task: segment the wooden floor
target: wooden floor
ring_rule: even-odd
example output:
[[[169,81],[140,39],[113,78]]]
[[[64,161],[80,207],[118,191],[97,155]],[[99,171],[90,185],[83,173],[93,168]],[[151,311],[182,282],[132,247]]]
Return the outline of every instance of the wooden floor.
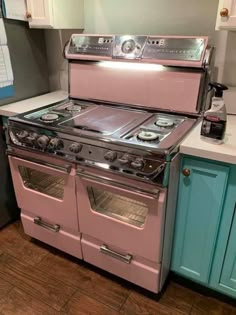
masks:
[[[20,314],[25,315],[40,314],[84,314],[113,315],[117,314],[168,315],[179,315],[183,314],[200,315],[236,315],[236,308],[230,305],[209,297],[204,296],[170,280],[159,301],[149,296],[147,292],[140,290],[135,286],[108,275],[89,265],[62,253],[37,241],[31,239],[24,234],[19,220],[0,231],[0,315]]]

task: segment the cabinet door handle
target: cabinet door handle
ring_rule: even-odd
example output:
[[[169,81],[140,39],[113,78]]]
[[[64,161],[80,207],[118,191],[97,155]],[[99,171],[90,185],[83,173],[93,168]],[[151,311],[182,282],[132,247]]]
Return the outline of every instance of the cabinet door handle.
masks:
[[[119,260],[125,263],[130,264],[133,257],[133,256],[129,254],[125,255],[123,255],[114,251],[110,250],[107,245],[106,247],[106,245],[104,245],[104,244],[100,246],[100,252],[107,255]]]
[[[26,18],[28,19],[32,18],[32,14],[30,12],[26,12]]]
[[[220,16],[223,17],[228,17],[229,15],[229,10],[226,8],[222,8],[220,12]]]
[[[60,228],[60,225],[56,224],[50,224],[43,221],[42,220],[40,217],[35,217],[34,219],[34,223],[53,232],[59,232]]]
[[[191,172],[189,171],[191,170],[186,168],[182,170],[182,172],[185,177],[189,177]]]

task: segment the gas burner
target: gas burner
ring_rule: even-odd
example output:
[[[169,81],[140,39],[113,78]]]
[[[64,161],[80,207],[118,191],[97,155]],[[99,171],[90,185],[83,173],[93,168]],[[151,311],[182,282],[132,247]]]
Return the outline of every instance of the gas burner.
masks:
[[[57,120],[59,119],[59,115],[58,114],[50,113],[45,113],[47,114],[43,114],[40,118],[40,120],[46,123],[52,123]]]
[[[141,131],[137,136],[137,138],[143,141],[152,141],[157,140],[159,139],[159,135],[157,133],[150,131]]]
[[[175,124],[174,123],[172,120],[167,119],[159,119],[155,122],[155,126],[156,125],[159,127],[168,127],[166,128],[171,127]]]
[[[65,108],[67,111],[74,112],[80,112],[82,108],[81,106],[77,105],[70,105]]]

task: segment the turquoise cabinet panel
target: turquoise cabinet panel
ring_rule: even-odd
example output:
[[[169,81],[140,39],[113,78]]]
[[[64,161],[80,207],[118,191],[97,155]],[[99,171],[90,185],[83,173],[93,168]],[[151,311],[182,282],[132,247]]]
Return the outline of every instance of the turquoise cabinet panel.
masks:
[[[220,220],[224,203],[224,198],[228,179],[229,167],[222,165],[191,158],[183,158],[182,163],[182,170],[186,171],[181,173],[180,177],[176,220],[172,264],[171,269],[177,273],[203,284],[208,284],[209,280],[212,263]]]
[[[223,265],[220,281],[221,284],[229,287],[236,292],[236,216],[234,216],[234,218],[229,239],[227,248]]]
[[[224,210],[219,231],[218,239],[215,252],[210,281],[210,286],[215,289],[221,292],[236,298],[236,166],[231,168],[228,187],[226,195]]]

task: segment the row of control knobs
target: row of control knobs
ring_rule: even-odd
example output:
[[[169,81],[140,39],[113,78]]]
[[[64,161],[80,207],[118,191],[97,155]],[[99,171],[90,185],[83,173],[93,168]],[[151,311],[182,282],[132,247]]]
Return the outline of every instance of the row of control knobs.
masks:
[[[39,148],[43,149],[58,150],[63,149],[64,145],[62,140],[57,138],[51,138],[51,140],[48,136],[44,135],[39,135],[36,133],[28,133],[28,132],[24,130],[19,132],[16,135],[20,142],[26,142],[33,145],[37,145]],[[76,143],[72,143],[69,148],[69,150],[73,153],[79,153],[82,149],[82,144]]]
[[[48,136],[44,135],[39,135],[36,133],[28,133],[28,132],[24,130],[19,132],[16,135],[20,142],[26,142],[32,145],[36,145],[43,150],[48,149],[53,151],[62,149],[64,146],[64,144],[62,140],[57,138],[49,138]],[[125,166],[130,164],[134,169],[139,169],[139,170],[143,169],[144,165],[144,161],[143,159],[138,157],[134,159],[129,154],[125,154],[118,158],[117,153],[114,151],[107,151],[104,156],[104,159],[109,162],[113,162],[117,160],[120,164]],[[70,152],[74,153],[75,154],[79,153],[82,149],[82,144],[78,143],[72,143],[69,147]]]
[[[128,154],[125,154],[119,158],[117,159],[117,157],[117,153],[114,151],[109,151],[104,155],[104,159],[110,162],[114,162],[116,159],[122,165],[126,165],[130,164],[134,169],[139,169],[139,170],[143,169],[144,165],[144,161],[143,159],[138,157],[134,159]]]

